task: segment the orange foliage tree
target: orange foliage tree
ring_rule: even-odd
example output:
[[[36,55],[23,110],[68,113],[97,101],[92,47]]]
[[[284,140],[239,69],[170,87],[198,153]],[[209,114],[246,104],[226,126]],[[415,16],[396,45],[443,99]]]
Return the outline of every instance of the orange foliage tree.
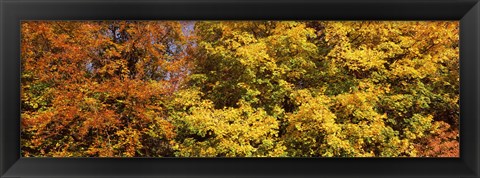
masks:
[[[22,125],[23,155],[62,156],[172,156],[171,142],[175,135],[171,122],[165,114],[165,107],[162,102],[167,97],[180,85],[182,76],[186,74],[185,46],[186,41],[179,22],[57,22],[30,22],[22,23],[22,77]]]

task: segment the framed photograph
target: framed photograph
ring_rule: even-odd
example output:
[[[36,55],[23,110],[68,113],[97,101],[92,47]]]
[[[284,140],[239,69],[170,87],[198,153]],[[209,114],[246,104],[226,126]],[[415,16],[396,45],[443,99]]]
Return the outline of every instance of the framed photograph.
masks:
[[[390,1],[264,0],[139,0],[1,0],[0,5],[0,177],[274,177],[480,177],[480,108],[480,45],[480,5],[478,0],[394,0]]]

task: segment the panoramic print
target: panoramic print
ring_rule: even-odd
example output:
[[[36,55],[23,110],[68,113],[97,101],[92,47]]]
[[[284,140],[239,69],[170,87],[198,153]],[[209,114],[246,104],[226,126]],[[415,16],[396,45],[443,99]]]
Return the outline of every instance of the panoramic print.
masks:
[[[21,21],[21,156],[27,157],[318,157],[459,157],[459,84],[459,21]]]

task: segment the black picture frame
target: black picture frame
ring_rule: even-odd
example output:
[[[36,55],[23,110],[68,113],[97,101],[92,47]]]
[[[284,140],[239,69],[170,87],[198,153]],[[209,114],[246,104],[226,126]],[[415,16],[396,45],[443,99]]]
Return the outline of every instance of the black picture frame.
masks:
[[[0,0],[0,37],[1,41],[0,82],[0,177],[157,177],[446,177],[457,178],[480,177],[480,141],[479,137],[480,95],[480,5],[479,0],[258,0],[82,0]],[[460,158],[20,158],[20,131],[20,21],[25,20],[260,20],[270,20],[460,20],[460,104],[461,112],[460,126]]]

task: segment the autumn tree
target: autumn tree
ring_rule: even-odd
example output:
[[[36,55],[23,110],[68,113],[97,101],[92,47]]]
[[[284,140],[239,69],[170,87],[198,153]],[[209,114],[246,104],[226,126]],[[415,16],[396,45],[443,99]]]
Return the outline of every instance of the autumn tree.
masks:
[[[22,149],[24,155],[61,156],[172,156],[171,142],[175,135],[171,122],[164,113],[163,97],[171,94],[180,83],[182,76],[186,74],[184,47],[185,40],[179,22],[130,22],[126,21],[88,22],[59,22],[55,21],[35,22],[22,22]]]
[[[196,26],[199,47],[193,73],[190,77],[192,86],[197,86],[204,94],[203,98],[212,101],[216,109],[229,108],[239,108],[241,103],[246,102],[257,108],[261,108],[280,122],[279,135],[290,156],[386,156],[415,156],[423,154],[415,144],[429,135],[438,132],[437,127],[446,121],[451,127],[448,132],[457,132],[458,127],[458,23],[453,22],[273,22],[253,21],[255,22],[199,22]],[[458,141],[458,137],[448,137],[454,141]]]

